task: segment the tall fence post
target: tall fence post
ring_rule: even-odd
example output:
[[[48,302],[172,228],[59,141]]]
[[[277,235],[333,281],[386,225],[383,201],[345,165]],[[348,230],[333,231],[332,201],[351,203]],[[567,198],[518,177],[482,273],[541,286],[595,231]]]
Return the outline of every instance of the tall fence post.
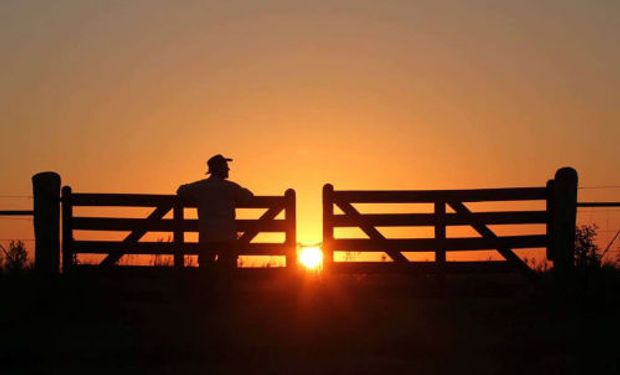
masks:
[[[54,172],[41,172],[32,177],[34,203],[35,259],[34,264],[36,273],[53,275],[58,273],[60,261],[60,192],[61,180],[60,175]]]
[[[284,219],[286,223],[285,242],[289,250],[286,256],[286,267],[292,271],[296,269],[298,265],[297,260],[297,250],[296,227],[296,194],[294,189],[286,189],[285,196]]]
[[[334,261],[333,244],[334,235],[333,230],[333,203],[334,187],[330,183],[323,186],[323,195],[322,199],[323,207],[323,236],[322,249],[324,254],[323,259],[323,266],[325,270],[329,271]]]
[[[72,190],[70,186],[64,186],[62,189],[62,267],[63,273],[69,272],[74,264],[73,241],[73,228],[72,223],[73,213]]]
[[[571,271],[574,267],[574,259],[577,204],[577,195],[578,175],[575,169],[569,167],[565,167],[557,170],[554,181],[550,186],[552,187],[551,198],[551,232],[552,234],[550,243],[554,269],[559,273],[565,273]]]

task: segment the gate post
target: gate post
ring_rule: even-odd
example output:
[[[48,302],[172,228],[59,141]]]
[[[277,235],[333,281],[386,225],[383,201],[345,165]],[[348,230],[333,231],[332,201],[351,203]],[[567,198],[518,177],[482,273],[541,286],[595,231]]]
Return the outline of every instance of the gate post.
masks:
[[[559,273],[567,273],[574,269],[575,234],[576,228],[577,195],[578,175],[575,169],[569,167],[565,167],[557,170],[554,182],[550,184],[552,188],[551,199],[551,224],[552,236],[550,245],[554,268]]]
[[[285,242],[289,250],[286,256],[286,268],[290,271],[296,270],[298,266],[297,257],[296,219],[296,194],[295,190],[289,188],[285,192],[284,219],[286,223]]]
[[[547,190],[546,207],[545,207],[548,217],[546,225],[547,240],[546,257],[547,260],[554,261],[555,257],[554,244],[555,238],[553,234],[554,232],[554,224],[553,207],[554,185],[554,179],[547,180],[546,188]]]
[[[74,265],[73,240],[73,232],[72,223],[73,213],[72,190],[70,186],[64,186],[62,189],[62,268],[63,274],[69,272]]]
[[[60,175],[54,172],[41,172],[32,177],[34,205],[34,216],[35,252],[34,267],[36,272],[40,274],[53,275],[58,274],[59,270],[60,256],[60,192],[61,180]]]

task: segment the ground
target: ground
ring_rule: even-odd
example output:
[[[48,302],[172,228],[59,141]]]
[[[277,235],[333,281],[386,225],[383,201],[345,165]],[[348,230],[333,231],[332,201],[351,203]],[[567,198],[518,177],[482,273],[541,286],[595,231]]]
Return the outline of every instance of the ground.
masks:
[[[619,373],[617,340],[620,332],[620,277],[614,272],[607,275],[575,281],[545,280],[538,285],[522,280],[519,275],[478,277],[468,276],[448,279],[445,288],[438,288],[434,279],[384,276],[248,275],[241,275],[230,282],[201,275],[164,275],[80,274],[51,279],[37,278],[32,275],[3,276],[0,280],[1,303],[0,316],[0,373],[173,373],[355,373],[509,373]]]

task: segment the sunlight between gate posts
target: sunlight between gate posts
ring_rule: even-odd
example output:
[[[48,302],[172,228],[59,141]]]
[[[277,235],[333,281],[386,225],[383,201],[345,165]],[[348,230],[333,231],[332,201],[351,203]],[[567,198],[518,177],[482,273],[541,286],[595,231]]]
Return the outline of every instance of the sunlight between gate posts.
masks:
[[[298,251],[298,260],[301,265],[306,271],[315,272],[320,272],[323,267],[323,255],[320,244],[316,244],[308,245],[301,244]]]

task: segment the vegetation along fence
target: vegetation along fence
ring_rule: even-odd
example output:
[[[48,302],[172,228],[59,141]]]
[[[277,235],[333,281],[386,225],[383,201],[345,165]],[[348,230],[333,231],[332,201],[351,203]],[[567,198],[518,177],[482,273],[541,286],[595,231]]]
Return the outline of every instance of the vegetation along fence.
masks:
[[[547,248],[547,256],[557,270],[564,271],[573,267],[573,258],[577,200],[577,172],[571,168],[561,168],[546,186],[540,187],[465,190],[363,191],[338,191],[328,184],[323,188],[323,250],[325,254],[324,266],[327,270],[347,272],[374,272],[415,271],[435,273],[470,272],[497,272],[518,270],[532,276],[532,271],[524,261],[514,253],[514,249],[527,248]],[[433,206],[433,213],[362,214],[353,205],[360,204],[429,204]],[[507,202],[512,201],[544,201],[544,210],[515,211],[473,212],[467,205],[473,202]],[[463,262],[446,260],[446,253],[454,251],[472,251],[495,249],[505,259],[501,261],[479,261]],[[435,235],[431,238],[386,238],[376,227],[432,227]],[[506,224],[535,224],[544,225],[546,233],[499,236],[489,226]],[[334,255],[336,251],[349,252],[384,252],[391,258],[389,262],[381,261],[367,262],[335,261]],[[446,233],[449,226],[469,226],[477,232],[477,237],[448,238]],[[358,227],[364,232],[367,238],[335,238],[335,228]],[[434,252],[434,262],[410,262],[403,252]],[[335,214],[335,207],[340,208],[341,214]]]

